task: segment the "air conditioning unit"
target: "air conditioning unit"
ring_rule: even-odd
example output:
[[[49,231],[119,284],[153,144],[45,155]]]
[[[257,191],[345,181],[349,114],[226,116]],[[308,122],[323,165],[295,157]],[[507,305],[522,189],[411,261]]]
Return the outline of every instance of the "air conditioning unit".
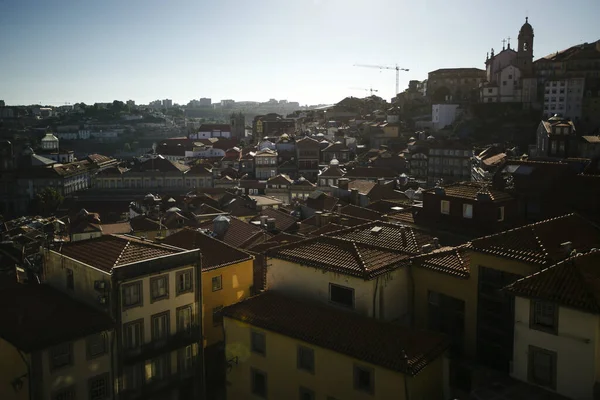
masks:
[[[105,296],[98,296],[98,300],[100,304],[106,304],[107,302],[107,297]]]
[[[95,281],[94,284],[95,289],[98,290],[104,290],[105,288],[105,282],[103,281]]]

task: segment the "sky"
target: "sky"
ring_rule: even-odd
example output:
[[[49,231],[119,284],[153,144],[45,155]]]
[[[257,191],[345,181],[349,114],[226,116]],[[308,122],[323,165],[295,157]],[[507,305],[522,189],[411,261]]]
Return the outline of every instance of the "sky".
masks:
[[[483,68],[486,54],[491,48],[502,50],[502,39],[510,37],[512,46],[516,47],[518,32],[527,15],[535,31],[533,50],[535,59],[577,44],[600,40],[600,0],[572,0],[568,2],[551,0],[133,0],[0,0],[0,98],[10,105],[39,103],[56,105],[80,102],[90,103],[134,99],[138,104],[168,98],[180,104],[203,97],[241,101],[266,101],[271,98],[297,101],[301,104],[333,104],[347,96],[364,97],[368,89],[378,90],[377,95],[389,100],[395,93],[395,71],[356,67],[355,64],[397,66],[411,70],[400,74],[400,91],[406,88],[409,80],[426,80],[428,72],[440,68],[463,67]]]

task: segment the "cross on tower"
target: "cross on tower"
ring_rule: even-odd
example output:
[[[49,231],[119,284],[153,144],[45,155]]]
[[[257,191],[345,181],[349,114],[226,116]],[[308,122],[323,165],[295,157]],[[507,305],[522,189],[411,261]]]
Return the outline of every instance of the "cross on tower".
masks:
[[[506,40],[507,39],[503,39],[502,41],[503,45],[503,50],[505,48]]]

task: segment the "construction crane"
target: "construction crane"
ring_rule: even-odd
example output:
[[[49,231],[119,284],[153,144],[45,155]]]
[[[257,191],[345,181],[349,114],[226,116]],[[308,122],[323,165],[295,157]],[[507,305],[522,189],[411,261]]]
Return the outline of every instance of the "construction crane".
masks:
[[[372,88],[362,88],[352,87],[349,89],[356,90],[363,90],[367,93],[371,92],[370,93],[371,97],[373,94],[373,93],[377,93],[379,91]]]
[[[384,69],[393,70],[397,71],[396,72],[396,89],[395,94],[399,94],[399,73],[400,71],[404,71],[408,72],[410,70],[405,68],[401,68],[397,65],[393,67],[389,66],[369,65],[359,64],[355,64],[353,65],[359,67],[374,68],[382,70]]]

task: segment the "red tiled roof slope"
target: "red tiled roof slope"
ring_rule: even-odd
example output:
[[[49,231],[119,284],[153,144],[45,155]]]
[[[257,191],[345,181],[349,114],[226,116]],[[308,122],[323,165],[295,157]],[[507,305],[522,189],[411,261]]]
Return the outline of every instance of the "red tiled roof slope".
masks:
[[[131,263],[138,262],[154,258],[178,253],[183,251],[171,247],[158,245],[151,242],[144,241],[130,236],[112,235],[107,235],[98,238],[68,243],[63,244],[61,248],[58,252],[65,256],[72,258],[76,260],[104,271],[109,272],[115,267]]]
[[[506,287],[505,290],[515,295],[558,303],[564,306],[570,307],[596,314],[600,314],[600,251],[593,251],[586,254],[581,254],[571,257],[537,273],[521,279]]]
[[[275,248],[267,252],[267,256],[296,263],[363,278],[370,279],[388,271],[398,268],[403,260],[405,260],[410,256],[383,248],[333,237],[320,236],[302,241],[293,243]]]
[[[417,256],[412,259],[413,265],[434,271],[465,279],[469,278],[470,274],[470,253],[466,245],[453,248],[442,248],[428,254]]]
[[[572,242],[572,248],[580,252],[585,252],[600,246],[600,229],[577,214],[570,214],[554,218],[538,222],[492,235],[476,239],[471,242],[471,248],[477,251],[502,257],[515,259],[523,262],[548,266],[565,258],[561,244],[567,242]]]
[[[448,341],[443,335],[431,332],[414,330],[398,325],[380,321],[353,313],[343,311],[316,303],[291,298],[275,292],[268,291],[223,309],[224,316],[290,337],[395,371],[413,376],[417,374],[431,362],[440,357],[448,347]]]
[[[246,261],[252,259],[251,255],[217,239],[211,237],[197,230],[186,228],[165,238],[162,243],[188,250],[199,249],[202,255],[202,270],[205,271],[211,270],[225,266]]]

